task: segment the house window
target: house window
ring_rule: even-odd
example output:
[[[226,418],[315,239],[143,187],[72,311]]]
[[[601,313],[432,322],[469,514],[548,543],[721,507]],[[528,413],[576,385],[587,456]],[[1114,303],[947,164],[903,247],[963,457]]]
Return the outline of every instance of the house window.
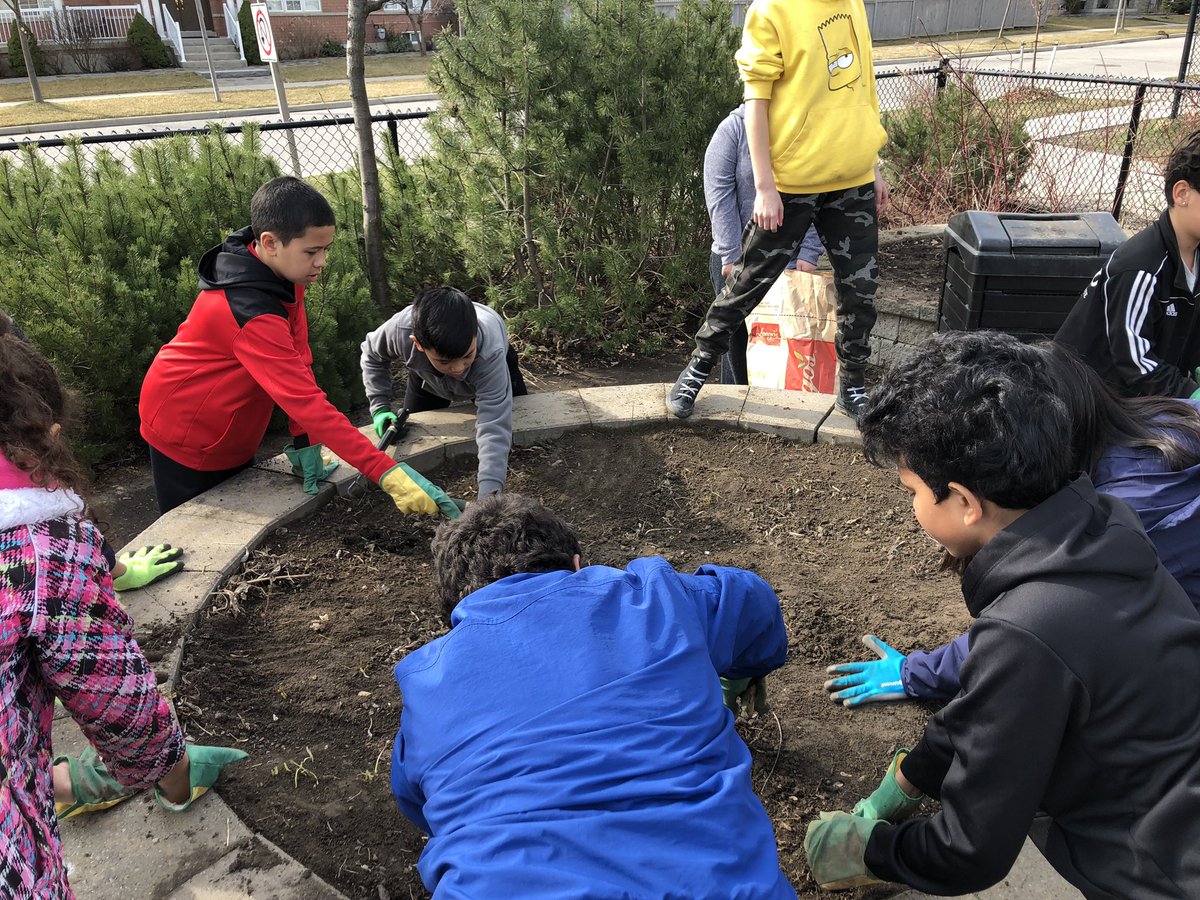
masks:
[[[55,0],[19,0],[19,4],[23,12],[28,11],[49,10],[55,8]]]
[[[269,10],[276,12],[287,12],[291,13],[308,12],[322,12],[321,0],[266,0]]]

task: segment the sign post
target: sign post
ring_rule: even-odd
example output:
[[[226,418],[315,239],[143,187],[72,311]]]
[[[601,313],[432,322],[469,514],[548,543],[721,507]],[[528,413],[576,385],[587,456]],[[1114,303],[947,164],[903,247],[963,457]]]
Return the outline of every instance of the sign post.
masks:
[[[251,6],[252,17],[261,59],[269,65],[280,111],[281,118],[284,123],[291,122],[290,118],[284,85],[278,66],[278,54],[272,31],[267,4],[263,2],[253,2]],[[287,129],[286,134],[294,175],[301,178],[301,169],[293,129]]]

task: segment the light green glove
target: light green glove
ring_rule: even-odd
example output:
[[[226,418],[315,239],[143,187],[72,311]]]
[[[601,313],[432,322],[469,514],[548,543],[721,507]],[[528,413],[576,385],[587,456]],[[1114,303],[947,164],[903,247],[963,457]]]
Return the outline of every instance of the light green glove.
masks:
[[[1200,387],[1194,392],[1193,392],[1190,398],[1192,400],[1200,400]],[[1200,367],[1197,367],[1194,372],[1194,379],[1200,384]]]
[[[871,833],[882,821],[853,816],[843,812],[822,812],[819,819],[809,823],[804,842],[804,847],[814,879],[822,889],[837,890],[879,883],[884,881],[869,871],[864,860],[866,847]]]
[[[113,580],[113,588],[120,593],[144,587],[182,568],[183,564],[179,559],[182,552],[182,548],[173,548],[168,542],[159,545],[143,547],[123,554],[116,561],[126,567],[124,573]]]
[[[318,482],[325,480],[338,468],[339,462],[331,460],[322,453],[323,445],[319,443],[303,448],[297,449],[290,443],[284,448],[284,452],[292,466],[294,475],[302,476],[304,481],[303,488],[306,493],[313,494],[318,493]]]
[[[724,705],[734,713],[735,718],[743,716],[750,718],[771,712],[767,701],[764,675],[753,678],[737,679],[720,678]]]
[[[400,512],[406,514],[435,515],[440,513],[450,519],[456,519],[462,514],[462,510],[456,501],[452,499],[442,490],[406,464],[400,463],[385,472],[379,482],[380,486],[393,500]]]
[[[896,779],[896,773],[902,761],[910,753],[906,748],[896,751],[879,786],[870,796],[861,800],[854,806],[851,814],[862,818],[883,820],[894,823],[900,822],[916,813],[924,798],[923,794],[913,797],[906,793],[900,786]]]
[[[155,801],[164,809],[171,812],[181,812],[187,809],[215,783],[224,767],[233,762],[246,758],[248,754],[237,749],[196,745],[187,745],[187,754],[189,761],[190,794],[187,800],[177,805],[170,802],[156,785],[154,792]]]
[[[373,414],[373,419],[374,429],[377,437],[381,438],[388,428],[397,422],[397,416],[389,409],[382,409]]]
[[[90,744],[79,757],[63,756],[54,759],[54,766],[64,762],[68,764],[71,787],[74,798],[74,803],[55,803],[55,811],[58,819],[63,820],[82,814],[103,810],[115,805],[134,795],[136,791],[122,785],[111,776],[96,750]]]

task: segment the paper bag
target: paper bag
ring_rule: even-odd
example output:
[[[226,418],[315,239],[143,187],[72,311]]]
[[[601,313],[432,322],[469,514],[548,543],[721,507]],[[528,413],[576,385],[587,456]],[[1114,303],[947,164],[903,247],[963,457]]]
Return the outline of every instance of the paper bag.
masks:
[[[824,393],[834,393],[837,365],[834,341],[837,333],[836,296],[831,274],[785,270],[748,318],[747,372],[749,384],[755,386]]]

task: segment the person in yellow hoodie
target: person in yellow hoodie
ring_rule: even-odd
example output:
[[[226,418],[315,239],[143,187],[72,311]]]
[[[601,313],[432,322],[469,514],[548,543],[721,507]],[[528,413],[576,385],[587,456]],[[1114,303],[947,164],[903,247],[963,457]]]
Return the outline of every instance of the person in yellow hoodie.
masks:
[[[755,183],[754,213],[744,233],[742,258],[711,305],[696,338],[696,349],[668,395],[667,406],[676,417],[687,418],[718,357],[728,349],[730,334],[757,305],[797,251],[811,223],[816,226],[836,276],[839,327],[836,343],[840,372],[837,407],[857,420],[866,402],[864,375],[870,349],[868,339],[876,318],[878,215],[886,206],[889,193],[878,168],[878,152],[888,139],[880,121],[869,29],[862,0],[756,0],[747,12],[741,46],[736,57],[744,86],[747,134]]]

